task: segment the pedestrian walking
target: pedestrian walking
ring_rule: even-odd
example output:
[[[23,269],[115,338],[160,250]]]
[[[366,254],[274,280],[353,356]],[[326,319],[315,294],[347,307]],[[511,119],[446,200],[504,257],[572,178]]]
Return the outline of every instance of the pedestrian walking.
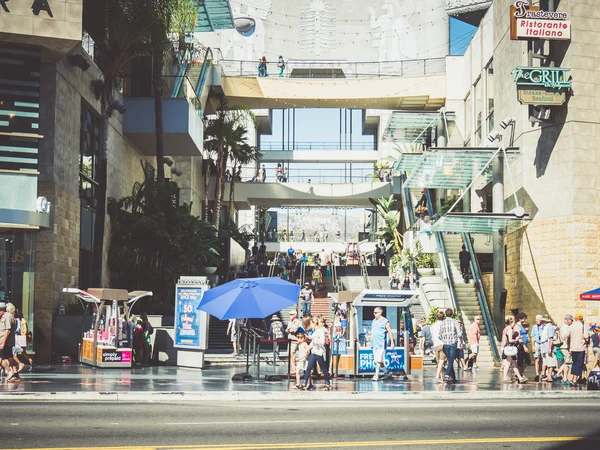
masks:
[[[479,348],[481,336],[480,326],[481,320],[481,316],[475,316],[473,322],[470,327],[468,331],[468,345],[471,352],[467,364],[467,370],[472,370],[473,368],[477,368],[476,363],[477,357],[479,352]]]
[[[291,354],[294,362],[294,367],[293,371],[296,376],[296,382],[295,389],[304,389],[301,381],[301,377],[306,371],[308,363],[308,356],[310,352],[305,333],[300,332],[296,334],[297,342],[296,347],[296,351]],[[313,385],[312,378],[309,373],[309,380],[307,388],[312,389]]]
[[[595,360],[598,361],[600,358],[600,327],[596,326],[594,326],[593,333],[591,336],[592,348],[592,352]]]
[[[572,324],[574,319],[570,313],[564,316],[564,322],[561,326],[559,331],[562,344],[560,347],[560,353],[562,356],[563,362],[560,366],[556,376],[557,380],[562,380],[562,385],[569,385],[569,375],[572,364],[572,360],[568,339],[570,325]],[[558,350],[557,352],[557,360],[558,358]]]
[[[276,341],[284,339],[284,328],[283,324],[280,319],[277,315],[273,315],[271,319],[271,324],[269,328],[269,335],[272,340]],[[276,358],[279,358],[279,342],[274,342],[273,345]]]
[[[279,77],[284,77],[285,63],[283,56],[281,55],[279,55],[278,61]]]
[[[527,315],[522,312],[518,314],[516,323],[515,324],[515,330],[519,331],[521,345],[518,346],[517,365],[522,376],[523,376],[525,367],[531,363],[528,346],[529,342],[529,338],[526,327]]]
[[[230,338],[232,344],[233,350],[232,355],[236,356],[238,353],[238,328],[237,319],[229,319],[229,321],[226,333]]]
[[[302,312],[303,317],[310,317],[312,303],[314,300],[314,295],[313,291],[310,287],[310,283],[306,282],[300,292],[300,304]]]
[[[13,348],[15,344],[15,323],[14,318],[10,312],[8,312],[8,307],[12,305],[0,301],[0,366],[7,378],[7,383],[17,383],[21,381],[21,379],[18,373],[18,366],[13,357]]]
[[[443,383],[443,376],[442,374],[444,366],[446,360],[446,356],[443,350],[444,343],[440,338],[440,331],[441,325],[445,318],[445,313],[441,311],[438,311],[436,317],[436,322],[431,325],[431,330],[432,342],[434,350],[434,355],[435,361],[437,365],[436,376],[436,382]]]
[[[15,345],[13,348],[13,357],[18,366],[18,372],[22,371],[26,363],[30,364],[29,372],[33,370],[33,359],[26,352],[27,344],[31,339],[31,334],[28,329],[27,323],[22,314],[19,310],[16,310],[14,315],[15,319]]]
[[[440,339],[443,343],[443,350],[448,362],[447,365],[444,377],[444,382],[448,383],[457,381],[453,365],[457,356],[457,352],[461,330],[459,326],[458,321],[453,318],[453,310],[449,307],[445,312],[446,317],[441,324],[439,335]]]
[[[514,328],[515,322],[513,316],[505,316],[505,327],[502,333],[502,339],[501,344],[503,364],[503,383],[512,384],[512,380],[508,374],[511,364],[513,367],[514,373],[518,380],[519,384],[525,383],[529,380],[522,376],[518,369],[517,361],[518,347],[520,344],[520,336],[519,331]]]
[[[326,338],[326,334],[322,318],[319,317],[314,319],[314,329],[311,338],[311,343],[309,346],[310,354],[308,360],[307,368],[305,372],[302,386],[306,390],[308,390],[308,385],[310,372],[318,365],[325,378],[325,383],[324,390],[330,390],[331,386],[330,377],[328,369],[324,359],[326,352],[325,344]]]
[[[571,324],[568,329],[567,333],[565,337],[569,344],[569,350],[571,354],[572,362],[570,385],[574,386],[579,382],[583,372],[584,366],[586,344],[587,346],[589,343],[589,333],[583,323],[583,314],[579,312],[575,314],[575,319]]]
[[[543,382],[553,382],[553,372],[557,366],[556,354],[553,341],[556,330],[548,315],[543,315],[542,320],[545,324],[541,338],[541,352],[543,356],[543,364],[541,374],[544,376],[539,379]]]
[[[540,372],[542,363],[541,346],[541,336],[545,325],[542,321],[543,316],[539,313],[535,318],[535,325],[533,325],[531,333],[531,338],[533,342],[534,353],[535,369],[536,377],[535,375],[534,381],[539,381],[540,377]]]
[[[290,347],[289,354],[290,352],[290,359],[291,371],[295,373],[296,369],[296,360],[294,356],[297,352],[299,343],[297,335],[299,334],[298,331],[302,326],[302,322],[298,319],[296,311],[290,311],[289,316],[288,324],[285,331],[288,337],[288,344]]]
[[[383,316],[383,308],[379,307],[374,307],[374,318],[371,325],[370,345],[372,349],[375,365],[375,372],[372,381],[379,381],[379,372],[380,368],[383,368],[383,379],[391,378],[391,373],[389,373],[385,363],[385,356],[388,339],[392,350],[395,346],[394,336],[388,319]]]
[[[306,235],[304,230],[302,230],[300,242],[306,242]]]
[[[462,244],[462,249],[459,253],[460,270],[463,277],[464,282],[467,283],[469,282],[469,277],[470,259],[471,261],[470,253],[466,250],[466,246]]]

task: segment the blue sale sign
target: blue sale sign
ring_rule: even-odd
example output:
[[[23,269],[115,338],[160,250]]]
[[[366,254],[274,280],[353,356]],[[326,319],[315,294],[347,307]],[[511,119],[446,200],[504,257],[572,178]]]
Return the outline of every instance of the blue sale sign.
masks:
[[[385,365],[388,370],[392,372],[396,372],[404,369],[404,348],[399,348],[397,349],[387,349],[385,355]],[[374,373],[376,365],[374,359],[372,349],[359,349],[358,354],[358,374]]]
[[[193,286],[177,286],[176,290],[175,319],[175,347],[192,348],[200,348],[200,313],[197,309],[204,292],[205,288]]]

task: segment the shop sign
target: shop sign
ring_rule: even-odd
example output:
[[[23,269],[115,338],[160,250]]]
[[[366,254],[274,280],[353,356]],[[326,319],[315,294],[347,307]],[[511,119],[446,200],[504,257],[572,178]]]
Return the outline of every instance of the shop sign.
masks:
[[[97,348],[97,361],[104,363],[132,363],[132,351],[128,349],[120,350],[122,349],[113,349]]]
[[[53,18],[53,14],[50,6],[48,0],[33,0],[32,4],[31,9],[34,15],[38,16],[41,11],[45,11],[49,17]],[[9,0],[0,0],[0,12],[3,11],[10,14],[9,4]],[[15,0],[18,1],[24,1],[22,0]]]
[[[514,82],[519,86],[532,86],[559,90],[565,88],[571,88],[571,81],[567,77],[567,73],[571,70],[568,68],[536,67],[518,67],[510,73],[515,75]]]
[[[528,1],[518,0],[510,7],[510,18],[511,40],[532,39],[555,40],[571,40],[571,25],[567,13],[559,12],[552,12],[540,10],[539,6],[529,6]]]
[[[517,93],[519,102],[524,105],[562,105],[566,100],[566,91],[555,91],[547,89],[536,89],[518,88]]]
[[[197,308],[208,285],[200,286],[191,286],[179,285],[176,288],[175,311],[175,347],[200,349],[200,312]]]
[[[402,370],[404,370],[404,348],[399,348],[397,349],[387,349],[385,355],[385,365],[388,371],[395,372]],[[376,366],[373,355],[372,349],[358,349],[358,374],[374,373]]]

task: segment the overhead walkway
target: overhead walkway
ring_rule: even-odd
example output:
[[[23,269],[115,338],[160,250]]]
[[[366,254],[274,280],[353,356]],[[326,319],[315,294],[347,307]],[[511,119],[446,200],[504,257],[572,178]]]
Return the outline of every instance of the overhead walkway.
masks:
[[[270,207],[301,206],[338,206],[371,207],[370,198],[389,197],[392,193],[392,182],[344,183],[317,184],[301,183],[237,183],[234,193],[234,201],[240,210],[248,210],[251,206]],[[225,199],[229,194],[229,185],[226,185]]]
[[[374,63],[355,63],[366,65],[367,69],[361,70],[355,69],[356,73],[353,78],[347,78],[343,69],[339,69],[340,62],[323,62],[319,72],[300,70],[302,63],[298,61],[295,75],[284,77],[273,76],[259,77],[256,68],[256,62],[242,61],[220,61],[218,66],[214,67],[211,83],[214,96],[207,108],[208,113],[213,113],[224,96],[230,105],[241,105],[251,109],[306,108],[327,108],[394,109],[426,111],[437,111],[445,104],[446,96],[445,59],[404,61],[399,61],[397,69],[389,70]],[[325,68],[340,72],[341,76],[332,76]],[[238,62],[241,69],[237,71]]]
[[[375,150],[341,150],[323,149],[316,147],[312,150],[287,150],[283,151],[271,150],[266,150],[260,149],[262,155],[260,161],[264,163],[277,162],[313,162],[317,161],[320,163],[352,162],[352,163],[375,162],[379,160],[379,153]]]

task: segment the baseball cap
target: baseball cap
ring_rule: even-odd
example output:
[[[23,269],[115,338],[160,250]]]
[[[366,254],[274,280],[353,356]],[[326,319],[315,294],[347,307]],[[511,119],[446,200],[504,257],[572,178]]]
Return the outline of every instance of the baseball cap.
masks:
[[[574,320],[573,316],[571,314],[567,314],[564,319],[567,320],[572,320],[570,321]]]
[[[6,303],[4,302],[0,302],[0,309],[6,309]]]
[[[575,319],[579,320],[583,320],[583,314],[580,312],[578,312],[577,314],[576,312]]]

